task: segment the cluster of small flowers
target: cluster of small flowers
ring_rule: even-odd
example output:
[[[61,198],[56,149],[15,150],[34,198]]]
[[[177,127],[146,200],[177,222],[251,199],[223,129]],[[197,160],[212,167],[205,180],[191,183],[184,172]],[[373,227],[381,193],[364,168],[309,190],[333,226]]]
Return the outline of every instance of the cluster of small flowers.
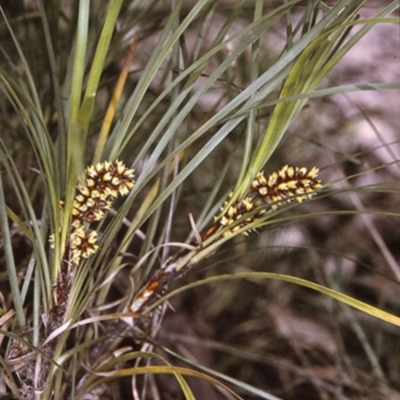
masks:
[[[134,170],[126,167],[123,162],[118,161],[112,162],[106,161],[86,168],[84,178],[84,182],[77,185],[73,204],[71,230],[70,243],[71,256],[70,261],[77,266],[82,258],[87,258],[96,252],[98,248],[96,231],[85,231],[84,222],[89,223],[99,221],[105,216],[105,212],[111,208],[112,202],[118,195],[127,195],[134,185]]]
[[[294,167],[285,165],[280,171],[272,173],[267,179],[262,171],[258,173],[243,198],[232,204],[220,218],[219,217],[211,228],[214,232],[221,228],[232,225],[231,229],[227,230],[223,235],[226,236],[242,228],[252,222],[266,212],[265,207],[237,224],[236,221],[252,211],[266,204],[270,205],[274,211],[284,202],[289,202],[295,198],[299,203],[306,199],[311,198],[322,186],[320,182],[317,178],[319,170],[315,167],[309,170],[304,167]],[[208,231],[207,237],[210,235]]]

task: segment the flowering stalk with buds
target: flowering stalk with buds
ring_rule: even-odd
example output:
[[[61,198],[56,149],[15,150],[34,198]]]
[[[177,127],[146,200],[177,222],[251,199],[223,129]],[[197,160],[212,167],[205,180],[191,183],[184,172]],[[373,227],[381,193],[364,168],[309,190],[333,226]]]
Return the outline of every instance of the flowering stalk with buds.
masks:
[[[201,239],[205,240],[222,231],[223,236],[232,236],[240,229],[244,228],[259,218],[269,210],[276,211],[284,202],[288,203],[295,199],[299,203],[314,196],[317,190],[323,187],[317,178],[319,170],[315,167],[309,170],[304,167],[295,167],[286,165],[277,172],[272,173],[267,179],[263,172],[259,172],[251,183],[244,196],[230,205],[226,202],[221,214],[208,229],[201,235]],[[148,304],[175,278],[188,270],[191,266],[182,267],[177,260],[172,260],[157,271],[144,287],[140,290],[126,310],[132,312],[140,312],[144,305]],[[127,319],[126,323],[133,323]],[[245,229],[244,234],[249,234]]]
[[[97,240],[98,232],[87,228],[90,223],[99,221],[104,218],[106,212],[111,208],[113,200],[119,196],[127,195],[134,185],[134,170],[126,167],[123,162],[117,160],[113,162],[107,161],[90,166],[86,168],[82,182],[76,186],[73,204],[69,241],[67,245],[54,293],[55,304],[52,311],[50,322],[51,332],[62,323],[71,285],[74,266],[78,266],[82,260],[87,258],[96,253],[98,246]]]

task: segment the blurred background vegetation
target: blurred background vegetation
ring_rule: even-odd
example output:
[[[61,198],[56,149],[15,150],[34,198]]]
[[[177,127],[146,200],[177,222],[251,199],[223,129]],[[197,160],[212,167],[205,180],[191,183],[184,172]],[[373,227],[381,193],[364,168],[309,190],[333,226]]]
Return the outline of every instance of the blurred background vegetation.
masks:
[[[0,398],[43,399],[288,399],[400,399],[399,263],[400,101],[399,16],[398,1],[360,0],[314,1],[244,1],[216,0],[82,1],[2,0],[0,22]],[[72,285],[68,291],[66,309],[56,330],[50,328],[55,308],[54,289],[63,278],[62,266],[68,241],[75,186],[86,166],[99,161],[119,159],[136,170],[136,185],[128,196],[114,204],[106,219],[91,227],[99,232],[100,252],[71,269]],[[279,208],[254,223],[257,233],[224,237],[218,232],[202,244],[195,240],[196,232],[204,234],[232,192],[231,202],[244,195],[254,175],[263,169],[267,176],[286,164],[319,168],[324,189],[310,201]],[[131,303],[158,272],[187,256],[184,276],[178,273],[148,302],[138,309],[133,329],[129,312]],[[330,289],[350,297],[334,301]],[[297,277],[317,285],[304,288]],[[54,249],[48,242],[54,232]]]

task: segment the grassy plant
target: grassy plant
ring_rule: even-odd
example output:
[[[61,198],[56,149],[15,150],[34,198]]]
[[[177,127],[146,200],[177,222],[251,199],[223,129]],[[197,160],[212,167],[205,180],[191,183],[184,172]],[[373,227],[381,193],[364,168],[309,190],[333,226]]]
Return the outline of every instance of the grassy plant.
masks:
[[[321,119],[322,114],[333,115],[334,99],[341,96],[354,105],[351,95],[364,93],[391,94],[400,84],[391,80],[342,82],[335,73],[357,45],[379,26],[398,26],[398,1],[374,5],[362,0],[268,2],[189,0],[136,2],[113,0],[106,2],[38,2],[6,2],[1,11],[0,105],[2,110],[0,148],[0,350],[0,398],[37,399],[221,399],[225,398],[306,399],[368,398],[396,398],[399,394],[398,358],[385,342],[399,343],[399,303],[384,294],[398,291],[400,271],[396,258],[398,203],[398,142],[376,126],[373,116],[360,106],[356,115],[375,134],[373,144],[354,140],[355,117],[339,124],[339,118]]]

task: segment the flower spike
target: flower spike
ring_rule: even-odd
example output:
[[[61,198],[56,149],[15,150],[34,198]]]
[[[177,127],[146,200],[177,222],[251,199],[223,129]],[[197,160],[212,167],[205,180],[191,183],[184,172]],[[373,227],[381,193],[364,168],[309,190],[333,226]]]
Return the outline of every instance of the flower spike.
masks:
[[[113,200],[120,195],[123,196],[127,195],[134,185],[134,170],[127,168],[123,162],[117,160],[113,162],[107,161],[90,166],[85,169],[83,180],[76,186],[72,212],[72,216],[69,245],[70,254],[69,258],[72,265],[78,265],[82,258],[87,258],[96,252],[98,248],[96,231],[86,231],[83,224],[99,221],[104,218],[106,212],[111,208]],[[52,234],[49,241],[54,242]]]
[[[295,167],[286,165],[277,172],[272,173],[267,179],[263,172],[259,172],[254,179],[244,196],[231,205],[227,209],[223,208],[224,212],[205,233],[202,238],[204,240],[225,227],[233,225],[230,229],[224,232],[224,236],[228,236],[249,224],[266,212],[266,206],[270,206],[271,209],[275,211],[284,202],[290,202],[294,199],[300,203],[305,200],[310,198],[316,194],[316,190],[320,189],[322,186],[320,182],[317,178],[319,170],[315,167],[309,170],[304,167]],[[250,215],[251,211],[260,208],[258,212]],[[235,222],[240,219],[243,220],[239,223]],[[248,218],[243,218],[248,214]]]
[[[98,248],[96,231],[86,232],[83,227],[84,222],[89,223],[99,221],[104,218],[105,212],[111,208],[112,202],[119,195],[123,196],[127,195],[134,185],[134,170],[126,167],[123,162],[117,160],[114,162],[107,161],[90,166],[85,169],[84,182],[77,185],[74,198],[72,214],[70,246],[71,254],[71,262],[75,265],[79,264],[82,258],[87,258],[96,252]]]

